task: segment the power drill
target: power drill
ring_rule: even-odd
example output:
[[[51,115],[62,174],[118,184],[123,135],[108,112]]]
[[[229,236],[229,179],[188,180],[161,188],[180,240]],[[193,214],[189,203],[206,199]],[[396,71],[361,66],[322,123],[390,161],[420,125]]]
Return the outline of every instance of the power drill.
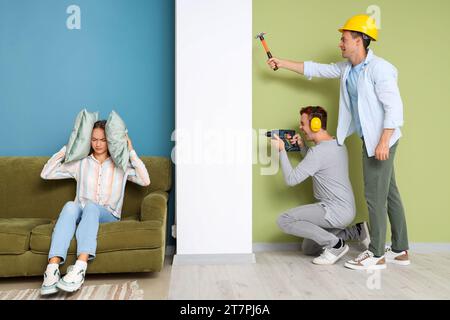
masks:
[[[285,129],[276,129],[278,130],[273,130],[266,132],[265,136],[270,137],[274,137],[275,133],[277,135],[284,141],[285,145],[285,149],[287,152],[291,152],[300,151],[300,148],[298,144],[299,143],[291,144],[290,139],[292,139],[296,133],[295,130]]]

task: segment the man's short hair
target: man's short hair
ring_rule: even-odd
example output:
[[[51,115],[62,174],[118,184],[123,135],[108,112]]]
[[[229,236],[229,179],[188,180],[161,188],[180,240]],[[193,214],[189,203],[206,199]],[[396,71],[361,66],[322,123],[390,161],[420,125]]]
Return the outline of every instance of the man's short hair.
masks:
[[[351,34],[353,39],[356,39],[357,37],[361,37],[363,42],[364,49],[367,51],[368,51],[368,48],[371,42],[371,38],[365,34],[362,33],[357,31],[350,31]]]
[[[325,130],[326,130],[327,124],[327,113],[325,109],[320,106],[306,106],[308,107],[303,107],[300,111],[300,115],[305,114],[307,114],[310,121],[312,119],[313,115],[320,115],[321,121],[321,128]]]

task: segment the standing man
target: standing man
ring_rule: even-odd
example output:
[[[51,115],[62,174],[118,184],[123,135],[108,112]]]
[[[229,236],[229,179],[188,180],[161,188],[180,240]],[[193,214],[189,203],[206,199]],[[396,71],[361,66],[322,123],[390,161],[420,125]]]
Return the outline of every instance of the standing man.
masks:
[[[340,145],[344,144],[345,138],[356,132],[363,141],[363,170],[366,200],[368,205],[371,242],[369,248],[354,259],[347,262],[345,266],[352,269],[385,269],[388,262],[404,265],[409,264],[407,230],[404,210],[395,179],[394,166],[395,155],[401,133],[400,128],[403,124],[403,106],[397,83],[397,69],[384,59],[377,57],[369,47],[371,41],[376,41],[378,37],[375,20],[367,15],[358,15],[349,19],[340,30],[342,34],[339,45],[343,57],[348,60],[333,64],[321,64],[310,61],[298,62],[275,58],[269,59],[268,63],[271,68],[287,69],[305,75],[309,80],[313,77],[340,78],[340,99],[337,140]],[[385,242],[388,216],[391,225],[392,237],[392,248],[385,248]]]

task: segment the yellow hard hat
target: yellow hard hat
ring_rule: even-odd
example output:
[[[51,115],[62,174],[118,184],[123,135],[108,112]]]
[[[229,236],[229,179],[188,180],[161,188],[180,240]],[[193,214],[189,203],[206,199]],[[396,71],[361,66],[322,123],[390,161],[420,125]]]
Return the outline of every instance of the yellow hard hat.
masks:
[[[360,32],[370,37],[372,40],[376,41],[378,36],[378,31],[376,25],[375,19],[367,15],[356,15],[349,19],[342,28],[338,29],[338,31],[343,32],[344,30],[351,31],[355,31]]]

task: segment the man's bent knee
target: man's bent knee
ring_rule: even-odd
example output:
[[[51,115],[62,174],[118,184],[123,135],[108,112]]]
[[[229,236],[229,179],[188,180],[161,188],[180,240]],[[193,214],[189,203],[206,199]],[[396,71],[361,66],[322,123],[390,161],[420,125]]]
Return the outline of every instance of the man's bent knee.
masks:
[[[280,215],[277,220],[277,224],[281,230],[285,231],[288,227],[290,223],[291,219],[288,217],[286,213],[284,213]]]

